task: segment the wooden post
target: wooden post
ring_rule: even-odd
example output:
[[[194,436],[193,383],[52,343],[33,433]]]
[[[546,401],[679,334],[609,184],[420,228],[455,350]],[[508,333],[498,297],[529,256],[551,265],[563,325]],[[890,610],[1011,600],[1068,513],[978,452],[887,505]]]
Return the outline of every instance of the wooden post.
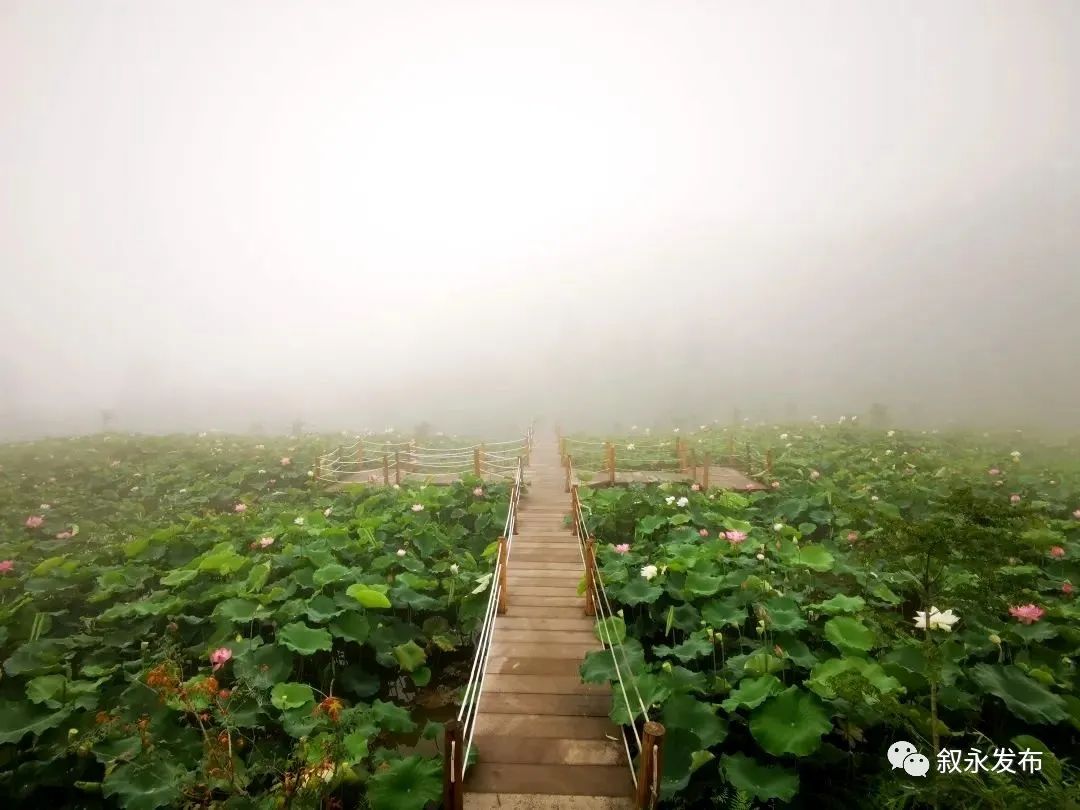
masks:
[[[697,452],[695,448],[689,451],[691,470],[692,483],[697,481]]]
[[[774,457],[772,448],[768,448],[766,455],[766,469],[770,474],[773,470],[773,463]]]
[[[383,458],[383,464],[384,486],[389,486],[389,471],[388,456],[384,451]]]
[[[507,541],[505,537],[498,537],[499,546],[498,557],[500,563],[499,584],[500,590],[497,607],[498,614],[505,614],[507,609],[508,602],[507,583],[508,553]]]
[[[594,580],[595,558],[595,539],[589,538],[586,544],[585,569],[585,614],[589,616],[595,615],[595,591]]]
[[[567,462],[565,466],[565,492],[571,492],[571,476],[572,460],[570,456],[566,456]]]
[[[474,448],[473,459],[474,473],[477,477],[481,477],[480,456],[480,448]]]
[[[398,450],[395,450],[394,456],[395,460],[395,469],[394,474],[395,480],[395,484],[400,485],[400,454]]]
[[[578,485],[571,485],[571,518],[573,525],[573,532],[576,537],[580,537],[580,527],[578,521],[578,510],[579,502]]]
[[[607,442],[607,461],[609,484],[614,486],[616,479],[615,447],[613,442]]]
[[[663,725],[654,721],[646,721],[643,728],[642,743],[637,784],[636,809],[641,810],[652,810],[659,802],[659,794],[663,771],[663,753],[665,730]]]
[[[462,810],[464,791],[462,783],[463,777],[464,753],[464,742],[463,738],[464,724],[455,718],[446,722],[444,728],[443,763],[443,807],[447,810]]]
[[[710,484],[709,477],[710,479],[711,462],[710,455],[706,452],[703,459],[702,490],[704,491],[708,489]]]

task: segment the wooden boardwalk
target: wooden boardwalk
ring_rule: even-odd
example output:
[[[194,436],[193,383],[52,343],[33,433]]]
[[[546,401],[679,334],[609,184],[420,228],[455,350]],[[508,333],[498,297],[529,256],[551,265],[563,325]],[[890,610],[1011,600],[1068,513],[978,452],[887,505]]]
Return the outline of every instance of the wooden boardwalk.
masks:
[[[533,450],[528,492],[520,503],[508,569],[508,609],[497,618],[476,720],[474,747],[478,749],[478,761],[466,771],[465,808],[520,810],[624,810],[632,807],[632,782],[619,729],[609,720],[610,688],[581,683],[579,666],[586,652],[602,648],[594,630],[594,620],[584,615],[584,598],[576,594],[584,570],[578,544],[566,520],[570,500],[564,489],[565,474],[553,445],[539,441]]]

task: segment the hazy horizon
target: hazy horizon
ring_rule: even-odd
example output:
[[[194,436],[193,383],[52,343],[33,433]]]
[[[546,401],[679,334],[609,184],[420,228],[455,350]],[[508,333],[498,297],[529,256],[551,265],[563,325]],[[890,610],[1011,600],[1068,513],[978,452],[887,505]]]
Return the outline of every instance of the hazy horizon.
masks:
[[[105,408],[125,431],[286,429],[295,418],[322,430],[409,429],[423,420],[446,432],[503,435],[539,416],[573,427],[728,420],[734,407],[757,421],[867,411],[873,401],[887,405],[898,423],[1008,425],[1080,433],[1080,21],[1080,5],[1071,2],[823,3],[499,3],[51,2],[4,1],[0,9],[0,295],[0,439],[97,430]]]

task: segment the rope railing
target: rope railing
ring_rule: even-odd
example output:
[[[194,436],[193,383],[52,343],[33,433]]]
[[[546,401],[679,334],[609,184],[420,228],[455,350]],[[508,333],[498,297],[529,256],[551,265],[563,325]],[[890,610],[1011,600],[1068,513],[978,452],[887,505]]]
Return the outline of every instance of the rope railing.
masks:
[[[504,478],[512,477],[518,459],[523,457],[527,466],[533,438],[533,429],[531,424],[522,438],[450,448],[419,447],[414,440],[382,441],[360,438],[350,445],[333,448],[317,456],[312,476],[318,483],[368,483],[376,479],[381,468],[383,485],[400,484],[403,475],[457,477],[469,474],[480,476],[488,474]]]
[[[523,458],[518,458],[507,515],[502,534],[498,539],[499,547],[495,565],[489,580],[488,600],[469,677],[456,718],[446,723],[443,752],[444,758],[444,806],[452,810],[460,810],[463,805],[463,781],[469,765],[468,757],[473,743],[480,700],[483,690],[495,627],[495,617],[507,610],[507,576],[523,482]]]
[[[626,708],[629,724],[621,727],[623,744],[635,789],[637,807],[641,810],[655,808],[658,802],[665,730],[661,724],[650,720],[648,709],[639,689],[623,642],[613,631],[613,618],[617,615],[606,590],[606,585],[596,560],[596,539],[590,535],[579,495],[578,484],[575,479],[572,457],[567,457],[567,479],[571,495],[571,517],[585,574],[586,614],[596,616],[598,633],[604,646],[611,654],[619,692]],[[635,743],[638,753],[638,766],[636,770],[627,735],[627,728]],[[641,732],[636,726],[639,714],[643,721]],[[627,688],[628,680],[633,694]],[[634,702],[640,711],[633,709]]]

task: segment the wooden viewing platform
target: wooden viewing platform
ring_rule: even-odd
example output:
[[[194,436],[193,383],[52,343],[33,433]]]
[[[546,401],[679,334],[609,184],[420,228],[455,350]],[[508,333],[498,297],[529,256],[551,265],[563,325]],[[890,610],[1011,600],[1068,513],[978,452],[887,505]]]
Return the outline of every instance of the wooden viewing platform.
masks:
[[[585,615],[585,599],[576,592],[584,573],[580,547],[567,521],[569,498],[564,490],[564,473],[556,449],[542,442],[534,448],[527,492],[517,511],[518,530],[512,541],[508,568],[506,613],[496,615],[493,639],[477,713],[474,743],[479,758],[466,772],[464,806],[476,810],[555,810],[620,810],[632,808],[633,784],[619,730],[609,719],[610,687],[582,683],[578,669],[586,653],[601,648],[593,618]]]

